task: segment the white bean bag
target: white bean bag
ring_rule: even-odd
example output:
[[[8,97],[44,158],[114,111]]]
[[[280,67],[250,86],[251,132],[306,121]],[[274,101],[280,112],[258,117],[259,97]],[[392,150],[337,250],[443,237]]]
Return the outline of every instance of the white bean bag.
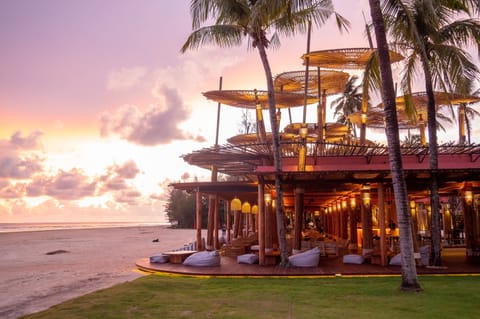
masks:
[[[390,260],[389,265],[401,266],[401,253],[400,253],[396,255]]]
[[[184,260],[183,265],[192,266],[202,266],[200,267],[209,266],[220,266],[220,256],[218,252],[219,251],[201,251],[203,252],[198,252],[191,255]]]
[[[159,254],[161,255],[155,255],[150,257],[150,263],[157,263],[161,264],[169,262],[169,256],[164,254]]]
[[[299,267],[317,267],[319,263],[320,255],[321,250],[317,247],[314,247],[314,248],[301,253],[296,254],[289,257],[289,261],[292,266]]]
[[[237,256],[237,262],[240,264],[255,264],[259,262],[259,258],[258,255],[252,253],[250,254],[245,254]]]
[[[343,263],[346,264],[362,264],[365,262],[365,258],[361,255],[357,254],[348,254],[343,256]]]

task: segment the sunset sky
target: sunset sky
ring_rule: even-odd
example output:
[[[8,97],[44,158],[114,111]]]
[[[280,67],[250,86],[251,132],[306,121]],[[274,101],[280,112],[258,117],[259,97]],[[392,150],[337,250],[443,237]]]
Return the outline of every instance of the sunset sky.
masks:
[[[187,165],[179,156],[214,144],[217,104],[204,98],[202,92],[218,89],[219,76],[223,76],[223,89],[265,89],[265,79],[258,53],[247,49],[247,45],[230,49],[206,47],[182,55],[179,50],[191,31],[189,1],[145,0],[91,0],[75,1],[53,0],[1,0],[0,5],[0,143],[0,222],[79,221],[165,221],[164,210],[168,183],[175,181],[207,180],[209,172]],[[352,27],[348,34],[340,34],[332,21],[312,34],[312,50],[367,46],[362,11],[369,17],[368,1],[340,1],[334,1],[337,11],[351,21]],[[277,51],[268,51],[273,74],[303,69],[301,57],[306,47],[306,35],[282,40],[282,46]],[[238,133],[240,110],[224,106],[221,115],[220,142]]]

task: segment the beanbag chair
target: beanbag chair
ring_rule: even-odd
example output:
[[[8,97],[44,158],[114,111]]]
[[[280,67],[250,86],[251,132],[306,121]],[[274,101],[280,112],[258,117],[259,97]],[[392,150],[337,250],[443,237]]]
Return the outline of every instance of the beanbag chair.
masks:
[[[155,255],[150,257],[150,263],[157,263],[161,264],[166,263],[169,261],[169,256],[164,254],[159,254],[161,255]]]
[[[346,264],[362,264],[365,262],[365,258],[361,255],[355,254],[348,254],[343,256],[343,263]]]
[[[389,265],[392,265],[401,266],[401,253],[400,253],[396,255],[390,260]]]
[[[191,255],[184,260],[183,265],[192,266],[220,266],[220,256],[218,252],[219,251],[201,251],[203,252],[198,252]]]
[[[320,256],[320,250],[318,247],[314,247],[314,248],[301,253],[296,254],[289,257],[289,261],[292,266],[299,267],[317,267],[319,262]]]
[[[259,257],[255,254],[245,254],[237,256],[237,262],[240,264],[254,264],[259,262]]]

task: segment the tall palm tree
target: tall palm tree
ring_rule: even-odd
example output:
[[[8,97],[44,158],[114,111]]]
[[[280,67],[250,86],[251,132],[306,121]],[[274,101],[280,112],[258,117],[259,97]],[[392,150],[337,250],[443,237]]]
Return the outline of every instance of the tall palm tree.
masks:
[[[381,9],[380,0],[369,0],[371,15],[376,37],[382,84],[381,92],[385,110],[386,128],[389,156],[395,200],[397,210],[400,235],[400,247],[402,254],[402,280],[400,288],[403,290],[409,290],[417,291],[422,290],[418,282],[415,262],[413,250],[413,244],[411,219],[408,204],[408,199],[405,178],[403,171],[400,144],[395,97],[395,90],[393,82],[389,53],[389,49],[386,38],[384,19]]]
[[[436,172],[438,168],[438,147],[436,127],[436,113],[434,93],[434,88],[438,87],[445,91],[452,91],[451,84],[465,79],[472,80],[478,76],[478,71],[470,56],[462,49],[473,43],[480,44],[480,23],[475,19],[470,18],[470,8],[478,10],[479,6],[478,1],[468,0],[385,0],[384,7],[388,30],[397,49],[406,55],[406,67],[402,81],[403,92],[411,93],[415,74],[420,68],[423,72],[425,88],[428,100],[427,123],[428,127],[431,179],[430,189],[431,195],[431,214],[432,240],[431,261],[434,266],[441,266],[440,203],[438,192],[438,178]],[[413,105],[407,100],[406,106]]]
[[[348,125],[350,128],[353,124],[349,120],[349,116],[353,113],[357,112],[361,110],[362,102],[362,91],[361,93],[362,84],[356,84],[358,77],[354,75],[347,82],[343,91],[339,97],[332,101],[330,106],[334,109],[334,117],[337,117],[337,122]],[[356,129],[357,128],[353,127],[354,133],[356,137]]]
[[[269,115],[272,133],[273,145],[273,155],[275,170],[275,187],[277,199],[276,211],[277,221],[277,230],[279,241],[282,267],[288,265],[288,255],[285,230],[283,221],[283,197],[281,181],[281,173],[282,169],[280,153],[280,142],[276,116],[274,89],[272,74],[266,51],[270,46],[279,46],[279,36],[284,35],[288,36],[306,32],[310,21],[319,27],[332,15],[336,16],[338,28],[346,28],[349,24],[344,18],[335,13],[331,0],[202,0],[191,0],[192,25],[193,31],[181,49],[182,53],[190,49],[196,49],[203,44],[211,43],[224,47],[229,47],[240,45],[244,37],[248,38],[250,46],[258,51],[264,70],[267,83]],[[214,25],[205,25],[213,21]],[[270,39],[266,38],[271,35]]]

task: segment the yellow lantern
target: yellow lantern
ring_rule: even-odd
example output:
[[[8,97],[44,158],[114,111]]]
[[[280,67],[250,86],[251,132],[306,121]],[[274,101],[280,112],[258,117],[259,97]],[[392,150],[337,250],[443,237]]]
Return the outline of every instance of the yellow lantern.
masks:
[[[242,203],[241,202],[238,198],[234,198],[231,202],[231,210],[234,211],[240,211],[242,207]]]
[[[247,213],[247,214],[251,213],[251,206],[249,202],[247,201],[246,201],[242,204],[241,209],[242,213]]]
[[[252,206],[251,209],[251,213],[254,214],[258,214],[258,204],[257,206],[256,204]]]

